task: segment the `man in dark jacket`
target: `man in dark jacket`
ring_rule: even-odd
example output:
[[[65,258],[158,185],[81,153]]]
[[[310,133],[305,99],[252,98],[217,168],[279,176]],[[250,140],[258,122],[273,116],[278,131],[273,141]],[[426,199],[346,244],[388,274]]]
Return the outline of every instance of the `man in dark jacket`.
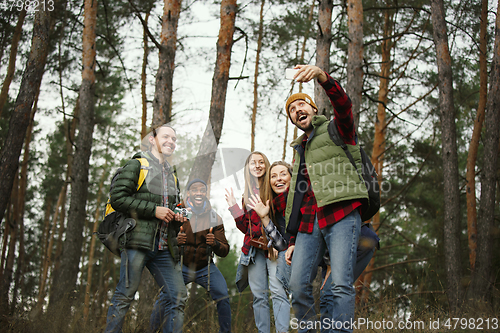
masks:
[[[207,183],[200,179],[194,179],[187,185],[187,196],[186,205],[193,213],[189,221],[183,225],[177,237],[183,259],[183,276],[185,284],[193,282],[208,290],[212,298],[217,304],[220,332],[231,332],[231,311],[227,286],[225,279],[211,258],[212,252],[221,257],[226,257],[230,249],[225,236],[223,223],[221,217],[213,210],[207,197]],[[152,313],[157,312],[162,300],[158,300]],[[152,331],[156,331],[157,327],[151,327]],[[159,317],[155,322],[160,322]],[[160,310],[157,315],[161,314]]]
[[[148,268],[160,288],[160,298],[164,306],[161,310],[165,319],[162,325],[163,332],[182,332],[184,309],[187,293],[182,276],[181,268],[178,262],[178,248],[176,236],[186,218],[172,211],[180,201],[178,184],[174,171],[165,158],[171,156],[175,149],[177,140],[175,130],[166,124],[152,131],[148,138],[149,150],[143,153],[135,154],[133,159],[126,163],[117,177],[110,192],[110,201],[113,209],[136,219],[136,227],[126,233],[118,239],[122,247],[121,258],[120,277],[107,314],[107,323],[105,332],[121,332],[125,316],[138,288],[144,267]],[[142,166],[138,158],[145,158],[149,165],[144,185],[137,189],[140,172]]]

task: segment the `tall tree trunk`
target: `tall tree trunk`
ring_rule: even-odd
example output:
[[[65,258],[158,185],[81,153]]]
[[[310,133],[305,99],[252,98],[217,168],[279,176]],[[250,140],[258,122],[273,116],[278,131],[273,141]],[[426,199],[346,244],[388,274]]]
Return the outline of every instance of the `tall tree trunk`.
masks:
[[[19,241],[18,256],[14,281],[15,285],[14,287],[11,308],[12,313],[17,305],[17,294],[22,285],[20,279],[23,274],[24,260],[24,211],[26,199],[27,177],[28,166],[30,151],[30,143],[31,143],[34,118],[37,108],[39,93],[37,94],[31,114],[30,123],[28,127],[24,145],[23,161],[21,165],[21,172],[20,170],[17,198],[17,214],[16,218],[19,232]]]
[[[172,105],[173,79],[175,65],[175,58],[177,42],[177,30],[182,0],[164,0],[164,9],[162,21],[161,43],[161,47],[159,51],[159,65],[156,77],[156,81],[155,94],[153,102],[153,117],[152,126],[156,127],[171,121],[172,113]]]
[[[97,0],[85,0],[85,12],[84,21],[82,63],[83,61],[82,81],[80,89],[80,106],[79,129],[73,163],[73,171],[71,196],[68,220],[72,222],[68,224],[61,261],[61,267],[59,273],[54,276],[53,285],[49,306],[50,312],[57,318],[68,318],[71,302],[71,294],[76,285],[76,281],[79,270],[79,265],[82,249],[83,237],[82,233],[84,228],[86,217],[86,204],[88,193],[88,181],[89,161],[91,153],[94,119],[95,60],[96,52],[96,31]],[[60,320],[61,325],[68,321]]]
[[[26,14],[24,5],[22,9],[19,13],[18,21],[12,38],[11,47],[8,66],[7,71],[2,87],[0,94],[0,118],[2,113],[3,109],[8,97],[8,93],[10,85],[14,76],[16,60],[19,41],[21,37],[22,33],[22,28]]]
[[[349,39],[348,50],[347,73],[347,79],[346,90],[352,102],[352,109],[356,131],[359,123],[362,96],[363,74],[363,54],[364,50],[363,45],[363,9],[362,0],[348,0],[347,3],[348,25],[348,35]]]
[[[492,255],[495,250],[493,243],[495,212],[495,203],[496,187],[498,179],[498,156],[500,153],[499,145],[500,135],[500,2],[497,9],[495,32],[495,42],[490,77],[490,86],[487,110],[485,117],[484,152],[484,158],[481,181],[481,198],[478,219],[478,237],[477,241],[478,245],[476,268],[473,277],[471,287],[473,291],[472,295],[478,300],[491,301],[492,293],[490,292],[493,286],[495,279],[492,264]]]
[[[17,221],[18,213],[18,184],[19,180],[16,172],[12,193],[10,205],[12,209],[5,222],[10,224],[10,230],[8,252],[5,262],[5,266],[0,284],[2,288],[0,294],[0,311],[5,314],[8,314],[9,302],[9,291],[13,276],[13,270],[16,254],[17,233],[18,229]]]
[[[237,0],[222,0],[220,10],[220,26],[219,35],[217,43],[217,56],[214,74],[212,84],[212,91],[209,118],[193,167],[191,171],[189,179],[199,178],[208,180],[210,176],[221,134],[223,125],[227,90],[231,60],[231,51],[233,43],[233,37],[235,29],[235,24],[237,5]]]
[[[141,86],[142,108],[141,131],[141,139],[145,137],[148,131],[146,126],[147,118],[147,96],[146,92],[147,78],[147,72],[146,74],[147,67],[149,50],[148,43],[148,38],[147,34],[146,27],[143,27],[143,58],[141,76]],[[150,16],[150,12],[147,12],[145,18],[145,24],[147,25]]]
[[[374,125],[375,131],[373,148],[371,157],[371,161],[378,175],[379,186],[382,182],[382,175],[384,158],[384,154],[386,146],[386,108],[388,101],[389,85],[392,65],[391,52],[393,45],[392,40],[390,37],[393,33],[393,21],[394,11],[386,9],[385,12],[385,18],[383,35],[383,39],[381,45],[381,52],[382,60],[381,64],[380,81],[379,85],[377,117]],[[377,212],[372,219],[372,224],[378,235],[380,224],[380,212]],[[369,288],[372,278],[372,273],[368,272],[360,277],[364,285]],[[360,300],[363,305],[367,302],[369,294],[369,289],[365,288],[362,292],[362,296]],[[366,270],[369,271],[373,269],[375,260],[375,255],[371,260]]]
[[[333,0],[319,0],[318,27],[318,32],[316,40],[316,65],[328,73],[330,70],[330,53],[332,34],[331,30],[332,26],[332,20]],[[329,120],[332,114],[331,109],[332,109],[330,101],[324,90],[318,82],[314,79],[314,92],[315,94],[314,99],[318,109],[318,113],[325,115]]]
[[[18,199],[19,187],[19,180],[18,173],[16,173],[16,178],[14,181],[14,185],[12,190],[10,206],[13,208],[5,221],[10,224],[9,249],[5,262],[5,266],[1,282],[2,289],[0,296],[0,309],[4,313],[8,313],[9,303],[9,297],[10,285],[12,281],[14,269],[14,264],[16,256],[16,249],[18,225],[19,207],[17,199]]]
[[[447,30],[443,0],[431,0],[431,5],[434,43],[436,48],[439,86],[439,105],[441,113],[442,146],[444,198],[444,247],[445,267],[447,274],[447,293],[451,314],[455,314],[461,302],[462,294],[461,280],[462,274],[460,252],[460,201],[458,181],[459,179],[455,116],[451,61],[448,44]]]
[[[92,234],[90,243],[90,247],[88,263],[87,282],[86,286],[84,304],[83,317],[84,321],[84,325],[87,325],[89,312],[90,302],[90,295],[92,284],[93,269],[96,260],[94,259],[95,247],[95,243],[96,233],[98,230],[99,222],[101,218],[101,214],[100,210],[102,198],[102,193],[104,185],[104,182],[108,173],[107,170],[107,159],[103,167],[103,172],[100,180],[96,203],[96,209],[94,217],[94,222]]]
[[[43,307],[45,301],[46,291],[46,287],[49,270],[53,263],[52,257],[54,245],[54,241],[57,225],[57,220],[62,221],[62,218],[58,218],[62,211],[64,207],[63,203],[66,191],[65,186],[67,185],[63,185],[63,188],[61,188],[56,205],[51,229],[47,224],[46,229],[47,231],[46,236],[48,240],[44,256],[42,262],[42,273],[40,279],[40,284],[38,292],[37,303],[35,309],[35,314],[40,314]],[[60,214],[59,209],[61,212]]]
[[[467,215],[468,240],[469,250],[469,266],[472,273],[475,268],[477,241],[477,218],[476,203],[475,168],[480,137],[484,120],[487,97],[487,61],[486,57],[487,47],[488,0],[482,0],[481,20],[480,31],[479,55],[480,75],[480,81],[479,102],[471,140],[469,147],[467,162],[466,183]]]
[[[252,114],[251,121],[251,152],[255,151],[255,137],[256,119],[258,104],[258,82],[259,68],[260,56],[262,48],[263,30],[263,14],[264,10],[265,0],[261,0],[260,14],[259,21],[258,39],[257,44],[256,59],[254,72],[253,95],[254,99],[253,100]]]
[[[3,276],[5,267],[5,263],[7,251],[8,242],[10,233],[10,223],[4,223],[5,227],[3,231],[2,249],[0,265],[0,284],[2,280],[3,282]],[[9,208],[7,214],[8,217],[9,212]],[[8,207],[10,206],[9,204]]]
[[[71,182],[73,163],[73,144],[80,114],[80,96],[78,96],[73,113],[73,117],[71,121],[67,120],[65,122],[66,145],[67,165],[65,183],[61,189],[62,199],[56,208],[56,214],[59,212],[58,218],[54,218],[54,228],[58,227],[58,235],[55,253],[53,261],[54,265],[53,270],[53,276],[57,275],[59,271],[61,259],[61,255],[63,248],[63,238],[65,227],[66,206],[68,186]],[[49,298],[52,296],[49,293]]]
[[[2,221],[12,187],[15,175],[19,165],[19,160],[26,132],[29,125],[31,111],[35,97],[39,89],[41,82],[47,57],[50,31],[54,28],[54,11],[40,10],[35,13],[35,19],[33,25],[33,34],[31,48],[14,108],[10,121],[8,133],[0,154],[0,221]]]

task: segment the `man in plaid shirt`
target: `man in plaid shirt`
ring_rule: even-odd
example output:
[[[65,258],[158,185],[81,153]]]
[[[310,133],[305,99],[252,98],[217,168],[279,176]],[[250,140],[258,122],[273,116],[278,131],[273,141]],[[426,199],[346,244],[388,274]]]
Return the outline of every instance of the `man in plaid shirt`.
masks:
[[[290,282],[292,293],[292,305],[297,318],[296,327],[292,327],[300,332],[313,331],[319,326],[312,321],[316,318],[312,293],[312,283],[325,250],[329,252],[331,262],[332,278],[331,291],[334,299],[328,305],[333,318],[325,318],[321,323],[321,329],[326,330],[352,332],[351,324],[354,319],[355,295],[353,276],[353,269],[356,262],[356,252],[361,224],[360,209],[368,197],[365,185],[341,148],[332,142],[327,129],[329,122],[326,117],[317,115],[318,111],[312,99],[307,94],[299,93],[289,97],[286,103],[286,111],[292,123],[305,133],[290,144],[295,150],[293,173],[286,205],[285,219],[287,224],[287,231],[292,235],[286,257],[288,264],[293,262]],[[309,65],[300,65],[295,67],[298,71],[293,78],[298,82],[307,82],[316,78],[327,94],[334,108],[335,120],[341,137],[347,145],[359,169],[361,169],[361,155],[355,141],[355,132],[351,101],[338,82],[318,67]]]

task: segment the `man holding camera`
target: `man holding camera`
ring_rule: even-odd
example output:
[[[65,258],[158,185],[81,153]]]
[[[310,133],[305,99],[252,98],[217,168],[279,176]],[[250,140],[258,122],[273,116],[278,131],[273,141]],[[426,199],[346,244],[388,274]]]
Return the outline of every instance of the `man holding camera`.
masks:
[[[121,332],[125,316],[138,288],[144,267],[148,268],[161,290],[160,297],[164,305],[162,309],[165,320],[162,332],[182,332],[184,309],[187,293],[182,276],[181,268],[178,263],[179,253],[176,236],[182,224],[187,221],[186,217],[174,211],[180,201],[178,182],[174,170],[165,159],[175,152],[177,138],[175,130],[167,124],[153,130],[147,138],[148,151],[136,154],[119,172],[110,192],[110,201],[113,208],[135,219],[137,225],[119,238],[120,243],[124,244],[121,255],[120,277],[108,311],[105,332]],[[143,185],[137,189],[141,168],[147,168],[148,171]],[[138,159],[145,158],[150,166],[144,167]]]
[[[331,292],[334,297],[328,300],[332,320],[321,324],[328,325],[335,331],[353,332],[350,323],[354,320],[355,300],[353,269],[356,262],[356,252],[361,225],[360,208],[362,204],[368,197],[365,185],[341,147],[335,145],[329,136],[328,129],[329,120],[322,115],[317,115],[318,111],[311,97],[303,93],[290,95],[286,103],[286,111],[292,123],[305,133],[290,144],[295,150],[292,180],[289,189],[285,217],[288,232],[292,234],[286,256],[287,263],[293,263],[290,281],[292,293],[292,304],[296,316],[300,323],[298,332],[305,332],[311,327],[317,327],[313,321],[316,317],[312,292],[312,283],[325,250],[329,252],[331,264]],[[318,67],[310,65],[298,65],[294,79],[298,82],[307,82],[316,78],[327,94],[334,108],[335,122],[341,137],[348,146],[356,164],[361,170],[361,153],[355,141],[355,131],[351,101],[338,82]]]

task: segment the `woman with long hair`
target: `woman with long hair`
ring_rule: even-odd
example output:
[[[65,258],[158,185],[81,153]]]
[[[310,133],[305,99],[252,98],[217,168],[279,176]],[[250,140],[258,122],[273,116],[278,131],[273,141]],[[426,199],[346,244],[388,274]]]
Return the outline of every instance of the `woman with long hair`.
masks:
[[[244,171],[245,183],[241,209],[238,205],[232,189],[226,191],[226,199],[231,213],[236,223],[237,228],[245,234],[242,250],[237,272],[236,283],[240,293],[249,285],[253,296],[253,305],[255,321],[259,333],[270,333],[271,327],[271,320],[268,291],[270,290],[274,313],[276,332],[288,332],[290,317],[290,304],[285,290],[282,283],[276,277],[278,251],[272,247],[267,248],[268,242],[264,235],[261,219],[255,211],[249,208],[250,199],[253,195],[260,196],[265,189],[266,175],[269,168],[269,161],[263,153],[254,151],[250,154],[245,163]]]

